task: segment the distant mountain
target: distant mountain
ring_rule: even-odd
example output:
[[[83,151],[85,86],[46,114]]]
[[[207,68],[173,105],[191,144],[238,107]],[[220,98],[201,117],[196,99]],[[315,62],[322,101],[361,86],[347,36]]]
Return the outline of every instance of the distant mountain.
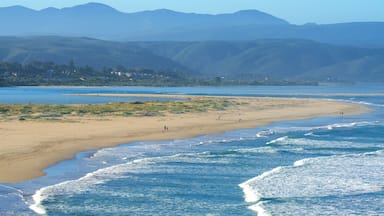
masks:
[[[330,45],[307,40],[287,39],[277,39],[246,41],[164,42],[111,42],[87,38],[43,37],[0,37],[0,61],[26,63],[37,61],[50,61],[61,64],[67,64],[73,60],[76,65],[83,66],[88,65],[95,68],[123,66],[129,69],[139,68],[152,69],[159,69],[182,73],[190,78],[207,79],[211,80],[221,76],[226,80],[234,80],[252,82],[262,82],[266,80],[285,81],[310,81],[317,82],[324,81],[345,82],[368,81],[384,82],[384,49],[358,48],[354,47]]]
[[[273,25],[280,24],[287,24],[287,22],[256,10],[242,11],[232,14],[208,15],[204,14],[182,13],[163,9],[161,10],[147,11],[135,13],[122,13],[106,5],[95,3],[88,3],[88,4],[62,9],[48,8],[43,10],[37,11],[18,6],[10,7],[0,8],[0,23],[2,27],[1,35],[23,36],[38,35],[79,36],[83,36],[110,39],[121,39],[140,40],[142,35],[155,35],[170,31],[184,31],[184,29],[204,29],[212,27],[263,24]],[[156,40],[156,38],[151,39]]]
[[[299,80],[318,81],[384,81],[384,49],[373,49],[339,46],[324,44],[306,40],[292,40],[271,39],[269,40],[262,40],[242,42],[217,42],[213,41],[205,42],[149,42],[135,43],[146,49],[151,51],[158,55],[166,57],[176,62],[202,74],[208,77],[217,77],[221,76],[231,80],[262,80],[266,79],[279,80],[288,80],[295,81]]]
[[[349,23],[326,25],[309,24],[305,25],[292,25],[284,20],[256,10],[247,10],[229,14],[210,15],[206,14],[182,13],[164,9],[158,10],[133,13],[124,13],[116,10],[106,5],[95,3],[90,3],[83,5],[61,9],[49,8],[38,11],[18,6],[0,8],[0,23],[1,27],[0,36],[34,36],[47,35],[81,37],[90,37],[107,40],[130,41],[182,41],[237,40],[276,39],[288,39],[297,38],[314,40],[326,43],[371,47],[384,47],[384,22],[358,23]]]
[[[0,37],[0,61],[10,62],[27,63],[35,61],[40,61],[47,62],[51,61],[60,64],[67,64],[71,61],[79,65],[88,65],[96,68],[109,67],[124,66],[128,68],[147,68],[156,69],[179,70],[187,71],[186,68],[168,58],[159,56],[136,45],[132,44],[124,44],[116,42],[111,42],[87,38],[78,38],[60,37],[46,36],[44,37]]]

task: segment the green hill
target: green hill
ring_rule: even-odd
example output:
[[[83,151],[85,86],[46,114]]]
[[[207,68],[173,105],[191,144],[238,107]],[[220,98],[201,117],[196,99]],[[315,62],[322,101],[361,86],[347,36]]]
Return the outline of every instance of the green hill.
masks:
[[[167,58],[156,55],[134,44],[125,44],[117,42],[113,42],[93,39],[89,38],[79,38],[46,36],[47,37],[0,37],[0,61],[26,63],[37,61],[47,62],[51,61],[60,64],[66,64],[72,61],[78,65],[87,65],[98,68],[107,67],[115,67],[121,65],[130,68],[172,69],[179,70],[185,70],[187,69]]]
[[[375,49],[330,45],[307,40],[289,39],[278,39],[247,41],[164,42],[112,42],[87,38],[78,38],[56,37],[0,37],[0,62],[14,62],[25,64],[37,61],[68,65],[72,61],[79,66],[89,66],[98,71],[107,68],[117,71],[121,68],[131,71],[147,69],[155,73],[162,71],[176,79],[207,81],[224,81],[228,83],[259,84],[321,82],[326,81],[342,82],[375,81],[384,81],[384,49]],[[159,84],[159,79],[152,81]],[[152,82],[147,78],[146,83]]]
[[[142,43],[139,45],[157,54],[171,59],[194,70],[198,71],[205,76],[212,77],[223,76],[228,79],[241,80],[260,80],[264,79],[283,80],[298,80],[325,81],[329,80],[336,81],[384,81],[383,75],[384,59],[384,49],[373,49],[339,46],[324,44],[306,40],[285,40],[278,39],[274,40],[260,40],[248,42],[204,42]]]

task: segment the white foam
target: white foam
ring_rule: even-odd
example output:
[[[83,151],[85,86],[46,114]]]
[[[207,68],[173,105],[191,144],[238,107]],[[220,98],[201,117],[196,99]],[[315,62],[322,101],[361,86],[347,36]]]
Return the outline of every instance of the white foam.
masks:
[[[267,171],[258,176],[240,184],[239,185],[243,190],[243,192],[245,196],[245,201],[250,203],[253,202],[258,202],[262,197],[262,196],[252,184],[254,181],[258,181],[263,179],[269,176],[279,172],[282,170],[282,167],[277,167],[269,171]]]
[[[305,133],[304,136],[314,136],[314,133],[312,132],[307,132],[309,133]]]
[[[370,106],[380,107],[384,107],[384,104],[378,104],[362,101],[360,101],[356,103]]]
[[[196,154],[194,153],[188,154],[179,154],[168,156],[164,156],[149,158],[138,159],[122,164],[100,169],[93,172],[87,174],[79,179],[66,181],[55,185],[45,187],[37,190],[33,196],[34,203],[29,208],[38,214],[45,214],[46,211],[42,205],[42,201],[48,198],[52,194],[62,194],[60,195],[69,194],[69,195],[82,193],[88,190],[92,187],[99,184],[109,181],[113,179],[123,178],[124,177],[120,174],[128,172],[130,173],[141,172],[139,173],[147,172],[151,172],[151,167],[157,163],[166,162],[166,161],[175,160],[175,158],[180,161],[187,161],[196,162],[198,159],[195,157],[190,157]],[[209,152],[204,152],[199,154],[200,156],[209,155]],[[204,157],[200,157],[200,161],[198,162],[203,163]]]
[[[290,145],[288,150],[293,151],[298,150],[293,147],[294,146],[307,148],[305,147],[320,148],[330,148],[330,149],[334,147],[339,149],[342,148],[348,149],[351,148],[357,148],[355,149],[362,148],[373,147],[377,147],[378,143],[370,144],[346,141],[338,141],[322,140],[310,139],[310,137],[304,138],[290,138],[286,136],[271,141],[266,144],[285,145]]]
[[[56,194],[65,194],[80,193],[85,191],[91,186],[97,185],[107,181],[114,178],[120,178],[119,174],[123,172],[128,171],[131,167],[130,165],[142,163],[146,164],[150,163],[155,158],[147,158],[143,159],[138,159],[131,162],[125,164],[121,164],[97,170],[93,172],[89,173],[82,177],[78,179],[74,180],[65,181],[55,185],[45,187],[38,190],[35,193],[32,197],[34,202],[29,208],[38,214],[46,214],[46,211],[42,205],[42,201],[48,198],[51,193]]]
[[[384,150],[377,150],[379,151],[372,152],[368,152],[363,154],[365,156],[384,156]]]
[[[296,167],[304,166],[306,162],[306,159],[302,159],[304,160],[301,160],[294,162],[293,166]]]
[[[275,133],[275,131],[271,130],[264,130],[266,131],[261,131],[257,133],[256,132],[256,137],[259,138],[264,138],[269,136],[270,135],[276,134]]]
[[[255,138],[261,138],[256,135],[256,137],[248,136],[250,137],[244,136],[227,137],[223,139],[224,138],[218,137],[217,139],[213,139],[200,141],[195,141],[190,144],[190,146],[194,146],[207,145],[217,144],[228,143],[238,141],[255,140]]]
[[[24,191],[21,190],[15,187],[2,184],[0,184],[0,187],[4,188],[7,190],[3,192],[5,193],[1,193],[4,191],[0,191],[0,197],[5,196],[5,197],[10,196],[16,196],[20,198],[20,200],[21,200],[28,205],[28,204],[26,200],[24,195]]]
[[[249,184],[240,184],[239,186],[241,187],[245,196],[245,201],[249,203],[253,203],[257,202],[261,199],[261,195],[256,192]]]
[[[41,204],[44,199],[42,193],[44,189],[43,188],[39,190],[35,192],[36,193],[32,196],[34,203],[35,204],[30,205],[29,208],[36,213],[40,215],[44,215],[46,214],[46,210],[45,209]]]
[[[359,127],[376,125],[381,124],[380,121],[356,121],[358,122],[354,122],[336,123],[327,125],[308,127],[274,127],[273,129],[265,130],[267,131],[262,131],[256,134],[256,137],[263,137],[264,133],[268,135],[281,134],[297,131],[309,131],[304,135],[307,136],[319,136],[312,133],[316,130],[332,130],[338,128],[348,128]],[[285,138],[281,137],[266,143],[268,144],[272,144],[275,142],[280,141],[282,141],[278,139],[283,139]]]
[[[267,211],[263,205],[264,202],[258,202],[258,203],[249,207],[249,209],[257,213],[257,216],[271,216],[271,214]]]
[[[288,139],[288,136],[282,136],[284,137],[280,137],[278,138],[273,140],[266,143],[266,144],[270,145],[268,144],[273,144],[277,143],[282,142]]]
[[[277,149],[273,148],[269,146],[265,147],[251,148],[242,149],[234,150],[240,153],[263,153],[274,154],[278,152]]]
[[[23,192],[23,191],[17,188],[11,186],[0,184],[0,187],[2,187],[16,192],[20,194],[24,193]]]
[[[336,128],[348,128],[359,127],[375,125],[380,124],[380,122],[378,121],[360,121],[356,122],[340,123],[336,123],[328,125],[316,127],[311,128],[311,130],[325,129],[332,130]]]
[[[378,104],[364,101],[360,101],[348,100],[339,100],[342,101],[352,103],[364,105],[376,107],[384,107],[384,104]]]
[[[312,158],[296,161],[292,166],[275,168],[245,182],[240,185],[243,189],[246,202],[259,202],[261,198],[276,198],[281,199],[303,197],[317,197],[349,195],[382,191],[384,187],[384,156],[383,158],[384,151],[380,150],[375,152],[360,154]],[[257,211],[262,211],[256,208]]]

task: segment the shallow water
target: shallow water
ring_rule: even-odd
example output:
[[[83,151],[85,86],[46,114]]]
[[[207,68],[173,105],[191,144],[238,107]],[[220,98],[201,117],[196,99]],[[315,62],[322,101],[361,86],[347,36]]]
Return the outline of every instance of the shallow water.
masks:
[[[0,201],[5,204],[0,207],[0,215],[33,215],[37,213],[52,215],[256,215],[384,215],[384,122],[383,97],[375,96],[360,96],[355,98],[347,97],[336,97],[339,99],[368,104],[375,112],[358,116],[347,117],[321,118],[303,121],[282,122],[254,129],[231,131],[223,134],[198,137],[191,139],[155,142],[140,142],[78,154],[76,158],[58,164],[46,170],[48,175],[38,179],[17,184],[5,184],[0,187]]]
[[[157,98],[113,97],[91,96],[76,96],[76,94],[165,94],[198,95],[222,95],[245,96],[260,96],[289,97],[325,97],[323,95],[331,95],[344,93],[360,95],[374,93],[380,93],[384,94],[384,87],[380,84],[358,84],[354,85],[343,85],[321,86],[250,86],[220,87],[6,87],[0,88],[0,104],[26,104],[30,103],[35,104],[79,104],[90,103],[94,104],[98,103],[117,102],[144,100],[171,100],[168,98]],[[332,96],[333,98],[350,99],[358,102],[359,97],[351,96],[346,98],[342,97]]]

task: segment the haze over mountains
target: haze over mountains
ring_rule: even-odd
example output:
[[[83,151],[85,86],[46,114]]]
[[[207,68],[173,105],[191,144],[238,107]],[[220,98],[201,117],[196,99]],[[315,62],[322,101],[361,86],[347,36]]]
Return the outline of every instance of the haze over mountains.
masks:
[[[313,81],[384,81],[384,49],[359,48],[330,45],[306,40],[290,39],[274,39],[250,41],[217,41],[183,42],[112,42],[86,38],[79,38],[57,37],[0,37],[0,61],[26,63],[34,61],[50,61],[61,64],[66,64],[72,61],[79,65],[88,65],[96,68],[122,66],[129,68],[147,68],[159,70],[181,71],[189,77],[211,79],[217,77],[224,77],[231,80],[255,81],[268,79],[279,80],[300,81],[304,80]]]
[[[188,77],[210,79],[217,77],[224,77],[229,80],[242,80],[249,81],[268,80],[309,81],[346,81],[350,82],[361,81],[384,81],[384,22],[360,23],[350,23],[326,25],[308,24],[299,26],[290,24],[284,20],[256,10],[241,11],[231,14],[223,14],[215,15],[184,13],[167,10],[160,10],[131,13],[123,13],[103,4],[91,3],[63,9],[49,8],[37,11],[19,6],[0,8],[0,61],[26,63],[37,61],[50,61],[60,64],[66,64],[72,60],[78,65],[87,65],[97,68],[123,66],[127,68],[145,68],[159,70],[179,71]]]
[[[269,39],[267,40],[246,41],[232,42],[217,41],[197,42],[175,42],[167,43],[161,42],[143,43],[139,43],[140,46],[145,48],[160,56],[166,57],[182,65],[209,77],[223,76],[229,79],[250,80],[260,80],[264,79],[281,80],[291,80],[298,81],[302,80],[317,81],[384,81],[384,49],[375,49],[347,47],[324,44],[312,41],[293,39]]]
[[[90,37],[108,40],[131,41],[190,41],[213,40],[252,40],[270,38],[295,38],[308,39],[326,43],[372,47],[379,46],[384,47],[384,22],[354,23],[348,23],[325,25],[308,24],[304,25],[292,25],[282,19],[270,15],[256,10],[249,10],[241,11],[231,14],[220,14],[216,15],[183,13],[167,10],[146,11],[134,13],[123,13],[103,4],[95,3],[87,4],[61,9],[49,8],[38,11],[19,6],[0,8],[0,24],[2,28],[0,35],[7,36],[53,35],[79,37]]]
[[[115,67],[121,65],[131,68],[135,68],[172,69],[181,69],[186,70],[182,66],[167,58],[155,54],[138,46],[129,46],[118,42],[106,41],[88,38],[77,38],[48,36],[40,37],[0,37],[0,61],[24,63],[29,63],[34,61],[53,62],[60,64],[66,64],[72,61],[79,65],[87,65],[98,68],[107,67]]]

